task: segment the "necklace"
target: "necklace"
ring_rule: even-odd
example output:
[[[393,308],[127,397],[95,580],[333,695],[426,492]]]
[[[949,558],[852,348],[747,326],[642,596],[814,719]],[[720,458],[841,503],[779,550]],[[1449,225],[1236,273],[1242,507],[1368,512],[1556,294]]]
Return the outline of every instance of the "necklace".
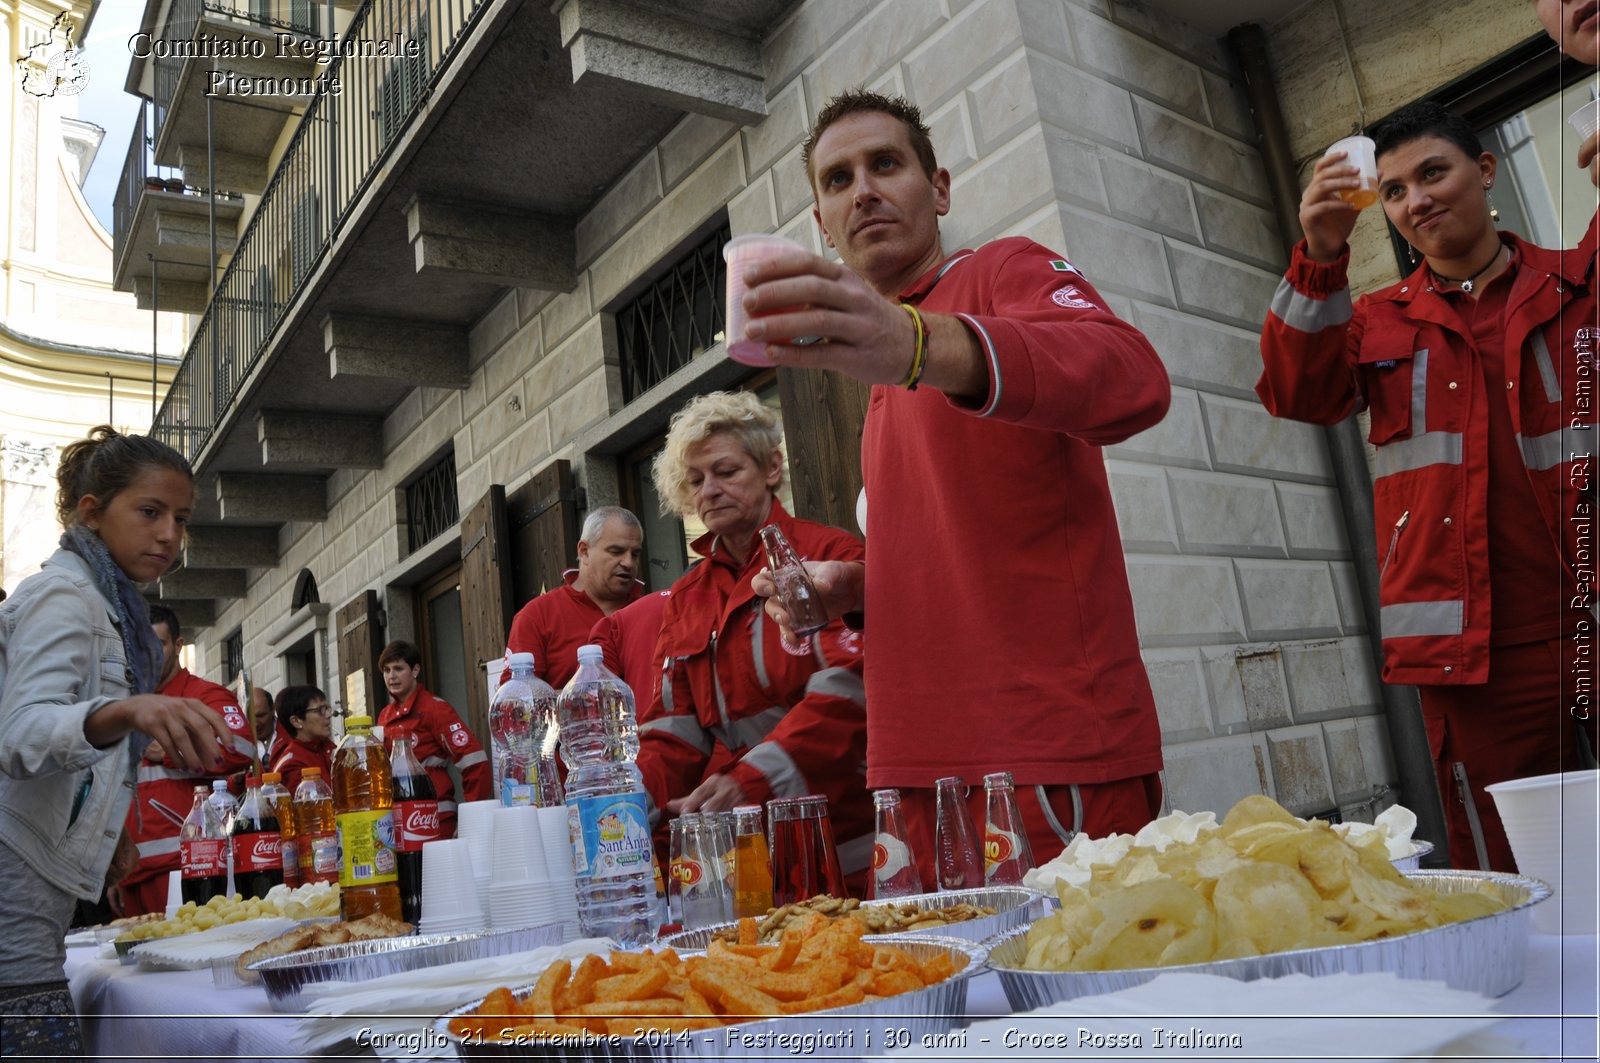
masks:
[[[1504,244],[1498,245],[1494,254],[1486,264],[1466,279],[1457,279],[1445,276],[1434,271],[1434,275],[1437,280],[1458,286],[1461,291],[1469,294],[1473,292],[1476,279],[1491,268],[1498,262],[1501,252],[1504,248]]]

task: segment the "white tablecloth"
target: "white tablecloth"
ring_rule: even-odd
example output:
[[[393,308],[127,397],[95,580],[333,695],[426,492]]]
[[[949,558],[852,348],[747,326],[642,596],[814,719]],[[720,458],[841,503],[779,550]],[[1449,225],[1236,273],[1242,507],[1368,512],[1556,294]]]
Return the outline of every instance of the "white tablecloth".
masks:
[[[301,1058],[294,1041],[295,1018],[271,1011],[259,988],[215,989],[209,972],[150,972],[94,958],[95,948],[68,949],[67,971],[75,1001],[85,1024],[89,1053],[107,1059],[275,1060]],[[1508,1019],[1489,1030],[1483,1045],[1485,1051],[1539,1059],[1596,1060],[1600,992],[1597,981],[1597,938],[1532,934],[1524,983],[1494,1005]],[[997,977],[991,974],[975,979],[969,991],[968,1014],[975,1018],[1010,1014]],[[1228,1058],[1198,1050],[1181,1053],[1187,1058]],[[1307,1046],[1307,1055],[1319,1049],[1337,1051],[1333,1046]]]

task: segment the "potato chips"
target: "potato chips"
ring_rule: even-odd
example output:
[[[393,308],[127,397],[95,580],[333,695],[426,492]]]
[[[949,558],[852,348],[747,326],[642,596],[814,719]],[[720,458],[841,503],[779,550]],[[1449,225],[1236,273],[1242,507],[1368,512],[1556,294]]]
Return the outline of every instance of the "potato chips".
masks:
[[[1174,843],[1161,851],[1134,845],[1115,865],[1097,866],[1082,887],[1056,883],[1062,911],[1035,923],[1028,933],[1025,970],[1096,971],[1202,963],[1298,949],[1350,944],[1422,930],[1504,910],[1502,902],[1483,893],[1440,894],[1412,884],[1392,866],[1382,836],[1375,833],[1344,841],[1324,821],[1301,821],[1266,796],[1251,796],[1238,803],[1219,826],[1200,830],[1191,841]]]
[[[612,952],[608,960],[589,955],[575,969],[564,959],[545,970],[528,996],[520,1002],[508,988],[495,989],[473,1013],[450,1019],[449,1030],[470,1042],[511,1042],[614,1034],[633,1035],[641,1031],[676,1032],[709,1029],[745,1020],[800,1014],[857,1004],[926,988],[953,976],[964,962],[946,953],[922,962],[898,947],[864,943],[865,926],[854,920],[832,920],[817,913],[791,924],[777,945],[758,945],[756,921],[741,919],[739,943],[712,941],[704,954],[681,959],[673,949],[639,953]]]

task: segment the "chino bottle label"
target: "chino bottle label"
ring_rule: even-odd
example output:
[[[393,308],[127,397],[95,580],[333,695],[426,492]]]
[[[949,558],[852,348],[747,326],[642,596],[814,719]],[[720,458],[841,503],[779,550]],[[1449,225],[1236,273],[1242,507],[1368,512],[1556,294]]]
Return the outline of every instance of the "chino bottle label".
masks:
[[[874,873],[880,882],[890,878],[908,866],[911,862],[909,849],[904,842],[890,834],[879,833],[875,836],[872,855],[872,865]]]
[[[992,875],[997,867],[1016,857],[1021,847],[1015,834],[991,825],[986,830],[984,841],[985,879]]]
[[[386,808],[342,813],[336,816],[337,842],[340,854],[339,879],[341,887],[371,885],[398,881],[398,874],[391,809]]]
[[[575,842],[575,858],[581,860],[589,875],[601,878],[628,876],[647,870],[651,859],[650,834],[645,799],[643,793],[625,793],[580,798],[569,807],[569,822],[575,814],[582,842],[581,851]]]

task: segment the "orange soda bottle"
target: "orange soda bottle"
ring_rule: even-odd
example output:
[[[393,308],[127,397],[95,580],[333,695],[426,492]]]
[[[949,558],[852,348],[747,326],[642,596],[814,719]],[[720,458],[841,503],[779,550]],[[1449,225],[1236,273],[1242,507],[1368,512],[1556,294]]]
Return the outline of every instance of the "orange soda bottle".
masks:
[[[733,811],[735,836],[733,849],[734,905],[733,914],[735,918],[764,916],[773,904],[773,883],[766,835],[762,827],[761,805],[737,806]]]
[[[341,919],[354,920],[379,911],[397,921],[403,917],[398,879],[398,864],[392,814],[393,782],[390,759],[381,742],[373,737],[371,717],[358,716],[347,719],[345,737],[333,754],[335,818],[341,856],[339,871]]]
[[[305,768],[294,794],[293,808],[298,847],[297,857],[302,884],[317,882],[338,882],[338,839],[335,827],[333,792],[319,767]]]

